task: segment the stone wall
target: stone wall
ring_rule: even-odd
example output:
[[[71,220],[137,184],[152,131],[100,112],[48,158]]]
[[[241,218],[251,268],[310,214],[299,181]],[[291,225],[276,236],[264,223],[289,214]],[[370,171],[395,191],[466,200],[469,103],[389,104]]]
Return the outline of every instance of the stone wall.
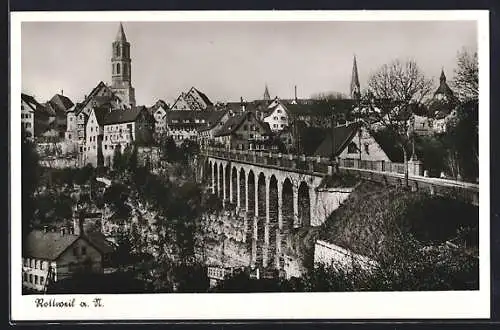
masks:
[[[317,240],[314,249],[314,264],[316,265],[320,264],[331,265],[336,268],[339,269],[347,270],[352,268],[353,264],[357,264],[365,269],[369,269],[376,266],[376,262],[365,256],[353,253],[353,252],[331,243],[326,242],[321,240]]]

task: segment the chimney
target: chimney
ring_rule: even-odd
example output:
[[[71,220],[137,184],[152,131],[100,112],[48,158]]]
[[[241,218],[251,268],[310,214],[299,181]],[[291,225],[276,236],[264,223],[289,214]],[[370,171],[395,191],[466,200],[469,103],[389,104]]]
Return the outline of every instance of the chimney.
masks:
[[[295,84],[294,89],[294,98],[296,102],[298,101],[297,96],[297,87]]]
[[[65,95],[63,93],[63,89],[61,89],[61,95]]]

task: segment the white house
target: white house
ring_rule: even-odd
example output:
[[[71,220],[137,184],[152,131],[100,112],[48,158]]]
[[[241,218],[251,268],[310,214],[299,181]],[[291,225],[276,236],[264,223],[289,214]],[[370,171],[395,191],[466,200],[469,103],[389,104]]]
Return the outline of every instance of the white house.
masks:
[[[44,291],[48,280],[51,282],[56,282],[62,279],[71,277],[75,274],[80,273],[102,273],[102,253],[99,248],[92,243],[85,237],[67,233],[63,229],[59,232],[47,232],[39,230],[34,230],[27,236],[25,248],[23,251],[22,283],[25,288],[36,291]]]
[[[263,116],[263,121],[269,124],[270,129],[274,132],[277,132],[282,130],[289,125],[288,112],[285,106],[280,102],[276,98],[276,100],[272,102],[268,108],[267,112]]]

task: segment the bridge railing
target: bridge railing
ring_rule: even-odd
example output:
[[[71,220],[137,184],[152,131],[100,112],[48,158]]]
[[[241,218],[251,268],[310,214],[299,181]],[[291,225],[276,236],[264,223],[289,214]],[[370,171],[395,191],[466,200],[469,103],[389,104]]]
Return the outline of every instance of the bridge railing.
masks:
[[[329,167],[334,164],[328,157],[307,157],[303,155],[286,154],[264,151],[233,150],[211,147],[206,147],[204,150],[215,156],[221,157],[234,160],[248,162],[256,164],[268,165],[290,169],[295,169],[317,173],[328,173]],[[338,162],[339,167],[358,169],[362,169],[380,172],[384,172],[405,174],[405,164],[392,162],[354,159],[339,159]],[[418,175],[415,171],[410,171],[411,174]]]
[[[338,165],[346,171],[365,178],[371,180],[398,185],[402,185],[404,179],[405,167],[408,166],[409,178],[409,185],[418,190],[426,190],[433,194],[444,195],[453,195],[471,201],[476,205],[478,204],[479,190],[479,185],[475,184],[434,178],[430,178],[418,175],[419,171],[416,167],[418,163],[410,161],[407,164],[382,161],[373,161],[354,159],[339,159]],[[202,150],[209,155],[229,160],[248,162],[252,164],[268,166],[273,166],[284,169],[297,171],[298,170],[314,174],[330,174],[334,164],[329,158],[321,157],[307,157],[304,155],[298,155],[274,153],[259,151],[231,150],[209,147]]]

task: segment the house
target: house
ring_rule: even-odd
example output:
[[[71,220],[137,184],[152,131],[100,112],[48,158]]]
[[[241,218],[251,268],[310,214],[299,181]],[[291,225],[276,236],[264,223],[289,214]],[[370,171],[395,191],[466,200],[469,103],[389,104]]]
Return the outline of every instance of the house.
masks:
[[[103,133],[102,148],[104,164],[107,166],[112,166],[112,160],[115,149],[120,149],[121,153],[127,147],[134,143],[138,145],[147,145],[153,142],[154,123],[154,119],[144,105],[124,110],[114,110],[108,113],[103,120]]]
[[[36,101],[34,97],[25,93],[21,93],[21,122],[24,129],[29,136],[33,138],[40,136],[48,130],[52,128],[52,124],[55,122],[56,116],[55,112],[52,109],[48,108]]]
[[[325,130],[326,137],[316,150],[314,154],[318,156],[330,158],[333,156],[343,159],[351,159],[375,161],[392,161],[377,141],[361,121],[357,121]]]
[[[67,97],[63,95],[61,90],[61,94],[55,94],[49,101],[45,103],[45,107],[51,109],[51,111],[55,113],[56,116],[55,121],[54,129],[58,131],[60,137],[64,137],[65,133],[67,129],[67,111],[73,107],[74,103]]]
[[[269,126],[272,131],[276,132],[280,131],[289,126],[288,113],[287,107],[276,98],[268,107],[266,112],[263,113],[262,117],[262,121],[266,122]]]
[[[186,93],[182,92],[173,104],[171,108],[172,111],[176,111],[181,110],[185,111],[188,110],[195,111],[199,111],[206,110],[214,106],[213,104],[207,96],[203,93],[194,87],[191,87]]]
[[[101,80],[88,96],[85,96],[83,102],[77,103],[72,107],[68,109],[66,113],[67,117],[67,126],[65,136],[65,140],[68,145],[72,145],[79,153],[79,158],[84,162],[84,153],[89,148],[85,145],[88,140],[86,135],[87,123],[91,110],[98,108],[102,111],[109,111],[119,109],[125,109],[126,107],[119,97],[112,91],[110,87],[105,84]]]
[[[254,112],[247,111],[233,115],[227,120],[222,127],[214,136],[214,142],[228,149],[249,150],[261,150],[266,149],[271,132],[268,124],[258,120]]]
[[[103,273],[102,260],[103,253],[101,249],[84,236],[80,236],[69,233],[62,229],[58,232],[47,232],[43,230],[35,230],[29,233],[24,243],[23,252],[23,272],[22,270],[23,287],[29,290],[38,291],[45,291],[45,288],[52,283],[71,277],[76,274],[95,273]]]
[[[211,116],[207,119],[207,126],[202,128],[198,129],[198,141],[201,146],[207,146],[213,143],[215,134],[221,129],[224,123],[235,113],[230,110],[221,110],[217,111],[213,111]]]
[[[34,98],[33,96],[21,93],[21,123],[22,127],[29,138],[35,138],[35,113],[41,106]]]
[[[165,101],[161,100],[158,100],[153,106],[148,109],[151,113],[155,120],[155,135],[160,136],[166,133],[166,119],[167,111],[169,111],[169,108]]]
[[[205,132],[201,134],[202,138],[208,139],[212,136],[217,126],[217,124],[224,120],[228,115],[224,111],[216,110],[207,110],[203,111],[191,110],[186,110],[182,111],[169,111],[166,116],[167,128],[167,135],[172,137],[179,146],[183,141],[188,140],[197,141],[200,136],[200,131]]]

